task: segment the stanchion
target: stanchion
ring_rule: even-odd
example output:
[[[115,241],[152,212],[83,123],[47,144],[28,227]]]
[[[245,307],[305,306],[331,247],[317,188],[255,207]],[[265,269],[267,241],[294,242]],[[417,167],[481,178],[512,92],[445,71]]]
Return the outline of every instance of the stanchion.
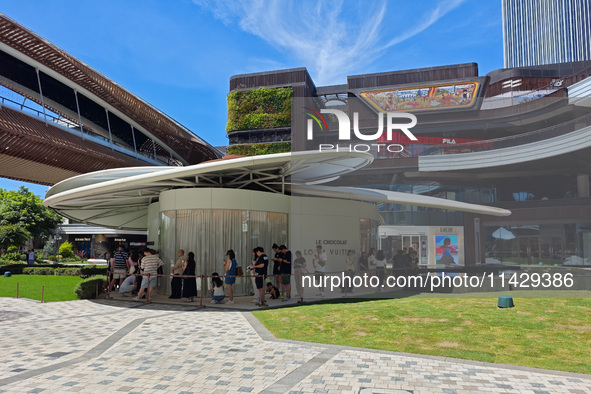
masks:
[[[19,283],[17,283],[16,286],[16,298],[19,298]]]
[[[200,289],[200,301],[199,305],[195,306],[198,308],[205,308],[205,305],[203,305],[203,275],[201,275],[200,278],[200,284],[201,282]]]
[[[98,287],[98,281],[96,284],[96,290],[95,299],[98,299],[99,294]]]
[[[146,295],[146,299],[145,304],[151,304],[151,295],[149,289],[150,291],[150,273],[148,273],[147,276],[147,282]],[[152,291],[154,291],[153,289]]]
[[[107,296],[104,298],[109,300],[112,299],[114,298],[110,296],[110,292],[112,279],[112,276],[109,275],[109,271],[108,270],[107,279]],[[112,275],[112,270],[111,273]]]
[[[42,286],[41,294],[41,298],[40,303],[43,303],[44,301],[44,286]]]

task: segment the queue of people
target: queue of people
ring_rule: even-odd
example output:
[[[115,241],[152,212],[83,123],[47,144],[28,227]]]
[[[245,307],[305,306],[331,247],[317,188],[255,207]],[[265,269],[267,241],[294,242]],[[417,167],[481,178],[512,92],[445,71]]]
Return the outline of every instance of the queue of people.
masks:
[[[286,245],[272,244],[273,258],[269,259],[263,247],[254,248],[252,262],[248,267],[255,296],[253,302],[262,307],[267,306],[265,299],[267,293],[271,299],[279,299],[287,303],[292,297],[292,279],[295,286],[295,298],[304,298],[303,275],[312,273],[308,269],[308,263],[300,250],[296,251],[294,257]],[[145,294],[147,303],[151,302],[154,289],[157,285],[162,262],[154,250],[146,249],[143,253],[143,257],[135,250],[129,256],[121,245],[110,259],[110,272],[109,291],[114,291],[117,285],[122,296],[138,295],[133,299],[139,301]],[[345,274],[349,277],[365,273],[378,278],[380,283],[384,282],[388,266],[398,269],[414,269],[418,267],[418,259],[416,250],[407,251],[399,250],[389,261],[385,256],[384,251],[371,248],[368,252],[362,251],[358,259],[354,250],[348,250],[345,262]],[[178,249],[177,258],[172,268],[171,289],[170,299],[179,299],[184,298],[186,302],[193,302],[198,295],[197,276],[197,266],[194,252],[189,252],[186,257],[184,249]],[[223,276],[216,272],[211,273],[210,289],[211,303],[234,304],[234,287],[237,277],[242,275],[234,250],[228,249],[222,262],[223,268]],[[328,257],[322,246],[317,245],[310,261],[315,281],[318,285],[316,296],[323,297],[325,293],[324,284],[324,277],[327,271]],[[351,285],[341,287],[341,293],[350,293],[354,291]],[[267,271],[272,268],[270,277]]]

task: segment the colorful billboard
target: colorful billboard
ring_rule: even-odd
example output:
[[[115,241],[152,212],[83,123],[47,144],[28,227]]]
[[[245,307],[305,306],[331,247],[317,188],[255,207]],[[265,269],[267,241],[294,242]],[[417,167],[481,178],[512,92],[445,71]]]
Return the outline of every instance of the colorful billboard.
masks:
[[[392,89],[361,92],[361,96],[367,100],[371,105],[381,112],[393,112],[402,111],[406,112],[424,110],[439,110],[463,108],[473,106],[479,85],[478,81],[469,81],[455,84],[440,84],[406,88]]]
[[[436,253],[436,263],[439,265],[451,266],[455,266],[459,265],[458,256],[459,256],[458,235],[435,235]]]

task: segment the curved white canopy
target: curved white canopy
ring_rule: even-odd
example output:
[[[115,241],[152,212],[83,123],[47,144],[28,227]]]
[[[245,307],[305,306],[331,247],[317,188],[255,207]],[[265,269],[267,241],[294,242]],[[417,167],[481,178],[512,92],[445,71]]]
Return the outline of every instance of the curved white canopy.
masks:
[[[144,167],[113,169],[81,175],[58,183],[47,192],[44,204],[65,216],[82,222],[107,227],[145,230],[147,226],[147,213],[149,204],[157,200],[161,192],[176,188],[218,187],[239,189],[246,187],[277,193],[284,193],[287,186],[292,192],[306,195],[366,201],[415,205],[500,216],[510,215],[510,211],[497,208],[465,203],[425,196],[379,190],[344,187],[310,186],[310,185],[329,181],[370,164],[374,156],[363,152],[296,152],[213,161],[186,167]]]
[[[325,182],[368,165],[373,161],[373,156],[363,152],[296,152],[212,161],[186,167],[141,167],[114,169],[95,172],[74,177],[54,185],[47,193],[44,203],[64,216],[87,223],[108,227],[132,229],[145,229],[147,225],[147,208],[150,203],[156,200],[162,191],[177,188],[213,187],[236,188],[253,187],[271,192],[282,193],[287,183],[318,183]]]

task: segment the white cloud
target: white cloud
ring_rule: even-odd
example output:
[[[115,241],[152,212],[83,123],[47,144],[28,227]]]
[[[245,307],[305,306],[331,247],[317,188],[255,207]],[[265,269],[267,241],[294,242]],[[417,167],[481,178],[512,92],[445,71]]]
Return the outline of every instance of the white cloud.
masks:
[[[300,61],[309,69],[317,85],[345,84],[346,76],[364,69],[372,63],[389,48],[413,37],[430,27],[446,14],[461,4],[465,0],[440,0],[423,14],[398,16],[399,23],[391,23],[391,16],[398,10],[388,10],[389,3],[384,0],[380,2],[361,1],[357,3],[345,2],[341,0],[323,1],[221,0],[192,0],[198,5],[212,13],[215,17],[227,25],[236,24],[244,31],[259,37],[278,49],[286,52]],[[393,30],[399,33],[390,39]]]

